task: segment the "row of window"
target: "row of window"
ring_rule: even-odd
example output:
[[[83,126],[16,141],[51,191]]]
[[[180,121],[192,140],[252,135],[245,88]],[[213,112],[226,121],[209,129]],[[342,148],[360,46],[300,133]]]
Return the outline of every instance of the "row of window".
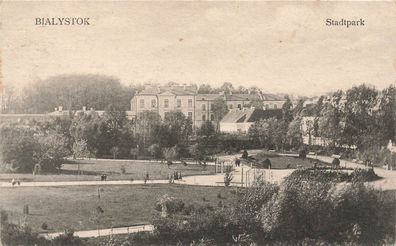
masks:
[[[188,115],[187,115],[190,120],[192,120],[193,114],[192,112],[188,112]],[[204,113],[202,116],[202,121],[206,121],[207,119],[206,120],[206,116]],[[212,113],[210,116],[210,120],[213,121],[214,121],[214,116]],[[170,112],[165,112],[165,118],[166,116],[166,115]]]
[[[169,99],[164,99],[163,103],[164,107],[165,108],[169,108]],[[140,99],[139,103],[140,107],[141,108],[145,108],[145,101],[144,99]],[[157,106],[157,101],[154,99],[152,99],[151,102],[151,106],[152,108],[156,108]],[[176,104],[176,105],[180,109],[182,104],[181,99],[177,99]],[[193,101],[192,99],[188,99],[188,106],[189,108],[193,107]]]

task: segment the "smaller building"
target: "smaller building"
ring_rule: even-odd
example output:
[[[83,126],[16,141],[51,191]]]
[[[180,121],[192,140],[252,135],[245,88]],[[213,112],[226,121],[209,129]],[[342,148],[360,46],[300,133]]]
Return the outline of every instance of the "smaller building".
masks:
[[[236,109],[231,109],[223,118],[220,122],[220,131],[226,133],[241,133],[246,134],[251,126],[256,122],[263,119],[276,118],[281,118],[283,112],[279,109],[265,110],[261,109],[249,108]]]

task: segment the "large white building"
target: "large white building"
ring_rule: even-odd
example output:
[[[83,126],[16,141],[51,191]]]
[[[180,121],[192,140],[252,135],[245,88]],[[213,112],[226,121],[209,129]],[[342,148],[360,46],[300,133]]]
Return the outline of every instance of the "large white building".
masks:
[[[180,111],[193,122],[193,127],[199,127],[204,121],[214,121],[215,119],[212,108],[213,104],[217,99],[221,98],[226,102],[227,106],[230,110],[235,109],[241,109],[250,106],[253,101],[258,100],[263,102],[264,108],[271,109],[281,108],[285,100],[278,96],[270,94],[237,94],[229,93],[207,94],[198,94],[196,86],[188,85],[175,85],[169,86],[147,85],[144,89],[135,95],[131,100],[131,116],[134,117],[138,116],[140,112],[149,111],[153,111],[158,113],[161,116],[162,120],[169,111]]]

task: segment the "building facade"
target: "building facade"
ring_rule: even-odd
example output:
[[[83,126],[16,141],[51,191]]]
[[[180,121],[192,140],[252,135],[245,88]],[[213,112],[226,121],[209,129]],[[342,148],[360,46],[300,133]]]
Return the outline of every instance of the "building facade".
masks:
[[[236,94],[230,93],[226,94],[222,92],[217,94],[197,94],[197,86],[185,85],[160,86],[154,85],[148,85],[131,99],[131,116],[136,118],[139,114],[145,111],[152,111],[157,112],[163,120],[166,114],[171,111],[179,111],[181,112],[192,121],[194,127],[200,127],[204,121],[215,121],[215,116],[213,112],[213,104],[218,99],[223,99],[230,110],[247,108],[251,106],[253,101],[261,101],[265,107],[263,108],[268,109],[281,108],[285,100],[275,95],[263,94],[264,96],[257,94]]]

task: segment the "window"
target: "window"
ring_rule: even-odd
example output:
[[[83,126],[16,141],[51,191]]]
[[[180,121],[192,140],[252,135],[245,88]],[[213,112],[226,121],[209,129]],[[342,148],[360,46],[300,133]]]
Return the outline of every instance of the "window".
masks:
[[[229,109],[233,109],[233,105],[231,103],[229,106]]]
[[[277,104],[274,104],[274,109],[277,109]]]
[[[191,109],[192,105],[192,101],[193,103],[192,99],[188,99],[188,107],[190,107]]]
[[[151,101],[151,107],[154,108],[156,107],[156,101],[157,100],[153,99]]]
[[[212,113],[210,117],[211,121],[214,121],[214,115]]]
[[[169,106],[169,101],[170,100],[166,99],[164,101],[164,108],[168,108]]]
[[[202,115],[202,121],[206,121],[206,115]]]
[[[188,117],[191,121],[192,119],[192,112],[188,112]]]
[[[206,105],[204,104],[202,104],[202,111],[206,111]]]
[[[145,106],[144,99],[140,99],[140,108],[144,108]]]
[[[241,109],[242,109],[242,108],[241,104],[238,104],[238,108]]]
[[[213,104],[211,102],[209,105],[209,110],[213,110]]]
[[[177,99],[177,107],[180,108],[181,106],[181,99]]]
[[[269,105],[267,103],[265,106],[266,109],[269,109]]]

